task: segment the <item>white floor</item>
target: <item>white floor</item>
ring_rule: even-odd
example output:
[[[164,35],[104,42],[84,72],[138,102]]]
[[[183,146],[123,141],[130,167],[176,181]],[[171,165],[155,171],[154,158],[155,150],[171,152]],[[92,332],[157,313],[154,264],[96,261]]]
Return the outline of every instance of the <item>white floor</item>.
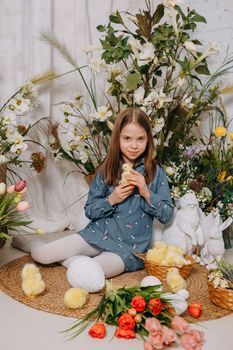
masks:
[[[114,328],[108,327],[107,332],[107,336],[104,340],[92,339],[85,333],[70,341],[65,340],[64,336],[58,332],[67,328],[75,319],[59,316],[33,309],[9,297],[0,290],[0,350],[45,350],[49,349],[60,350],[90,350],[94,348],[105,350],[117,350],[128,350],[129,347],[135,350],[143,350],[143,343],[139,340],[121,340],[114,338],[111,340],[113,334]],[[233,312],[231,315],[214,321],[205,322],[195,327],[205,332],[205,343],[202,350],[233,350]],[[18,250],[14,249],[7,244],[4,248],[0,249],[0,266],[24,254]],[[226,251],[226,256],[228,260],[233,261],[233,249]],[[177,344],[168,349],[182,349]]]

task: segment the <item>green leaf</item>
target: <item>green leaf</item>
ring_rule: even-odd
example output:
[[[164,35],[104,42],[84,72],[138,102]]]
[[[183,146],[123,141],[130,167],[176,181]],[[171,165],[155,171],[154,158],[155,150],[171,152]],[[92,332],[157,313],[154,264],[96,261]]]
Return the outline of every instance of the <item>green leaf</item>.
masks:
[[[197,39],[195,39],[191,41],[196,45],[201,45],[202,47],[202,43]]]
[[[163,4],[159,4],[156,9],[152,17],[152,25],[154,25],[160,22],[161,19],[164,15],[164,6]]]
[[[177,10],[177,11],[181,16],[183,20],[183,22],[186,18],[185,14],[184,13],[181,8],[177,5],[173,8],[176,10]]]
[[[126,80],[126,89],[131,91],[132,90],[136,90],[137,88],[137,86],[141,80],[141,74],[137,72],[133,72],[135,73],[131,73],[127,75]]]
[[[205,65],[200,65],[196,67],[195,70],[198,74],[206,75],[210,75],[210,73],[208,67]]]
[[[110,15],[109,18],[110,21],[116,24],[123,24],[123,21],[121,16],[119,12],[120,11],[116,11],[116,14],[114,15]]]
[[[96,27],[99,32],[105,32],[106,31],[106,27],[102,25],[99,25]]]
[[[200,22],[207,23],[206,19],[204,19],[206,18],[196,13],[192,18],[193,21],[196,22]]]

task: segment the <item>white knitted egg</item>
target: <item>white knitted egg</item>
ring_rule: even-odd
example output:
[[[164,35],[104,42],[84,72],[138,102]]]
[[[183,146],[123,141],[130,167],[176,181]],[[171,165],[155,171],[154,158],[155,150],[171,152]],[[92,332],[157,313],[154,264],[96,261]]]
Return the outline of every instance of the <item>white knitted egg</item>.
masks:
[[[105,278],[104,273],[99,263],[91,258],[86,256],[79,256],[69,264],[67,271],[67,277],[68,281],[72,287],[79,288],[83,288],[90,292],[95,292],[99,291],[104,287],[105,283]]]
[[[158,278],[152,275],[148,275],[150,276],[147,276],[142,279],[141,284],[140,282],[141,287],[154,286],[161,285],[161,287],[158,288],[158,291],[162,291],[162,283]]]

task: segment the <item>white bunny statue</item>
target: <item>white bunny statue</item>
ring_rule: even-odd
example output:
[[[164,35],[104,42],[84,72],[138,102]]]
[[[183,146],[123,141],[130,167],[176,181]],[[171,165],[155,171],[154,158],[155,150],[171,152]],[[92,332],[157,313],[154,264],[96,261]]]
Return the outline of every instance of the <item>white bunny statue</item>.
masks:
[[[185,253],[189,254],[191,255],[196,248],[199,247],[201,248],[205,243],[204,239],[204,235],[201,228],[200,223],[200,211],[198,201],[194,193],[187,193],[179,199],[179,204],[180,208],[177,210],[175,215],[170,225],[164,230],[163,239],[167,244],[179,246],[184,249]]]
[[[222,231],[232,224],[232,218],[229,218],[223,222],[222,221],[219,213],[212,211],[206,216],[202,211],[201,218],[201,223],[202,229],[204,233],[205,239],[205,243],[201,251],[201,260],[200,264],[205,265],[207,269],[214,269],[217,267],[217,263],[219,262],[225,251],[223,238]]]

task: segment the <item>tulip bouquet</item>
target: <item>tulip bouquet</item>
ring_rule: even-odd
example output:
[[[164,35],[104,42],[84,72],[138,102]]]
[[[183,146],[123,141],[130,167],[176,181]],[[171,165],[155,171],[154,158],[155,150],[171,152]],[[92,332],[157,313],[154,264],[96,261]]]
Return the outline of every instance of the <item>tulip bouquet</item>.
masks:
[[[14,185],[7,187],[5,183],[0,183],[0,238],[4,240],[11,239],[8,235],[8,231],[9,229],[17,231],[20,231],[21,228],[28,228],[31,223],[26,217],[23,213],[29,208],[29,203],[24,200],[24,194],[27,189],[25,181],[22,180]]]
[[[196,330],[191,330],[189,323],[179,316],[175,316],[176,312],[167,299],[163,298],[160,286],[134,287],[123,287],[118,289],[114,289],[111,283],[106,280],[106,285],[105,292],[98,305],[81,320],[77,322],[70,328],[63,332],[68,332],[71,339],[75,337],[88,327],[91,321],[96,321],[89,329],[88,333],[91,337],[103,339],[106,334],[106,330],[105,323],[116,327],[115,336],[119,338],[128,339],[135,338],[137,334],[141,337],[144,342],[144,346],[145,350],[161,349],[165,346],[171,345],[180,335],[180,342],[184,349],[189,349],[190,344],[195,344],[199,350],[203,342],[203,333]]]

